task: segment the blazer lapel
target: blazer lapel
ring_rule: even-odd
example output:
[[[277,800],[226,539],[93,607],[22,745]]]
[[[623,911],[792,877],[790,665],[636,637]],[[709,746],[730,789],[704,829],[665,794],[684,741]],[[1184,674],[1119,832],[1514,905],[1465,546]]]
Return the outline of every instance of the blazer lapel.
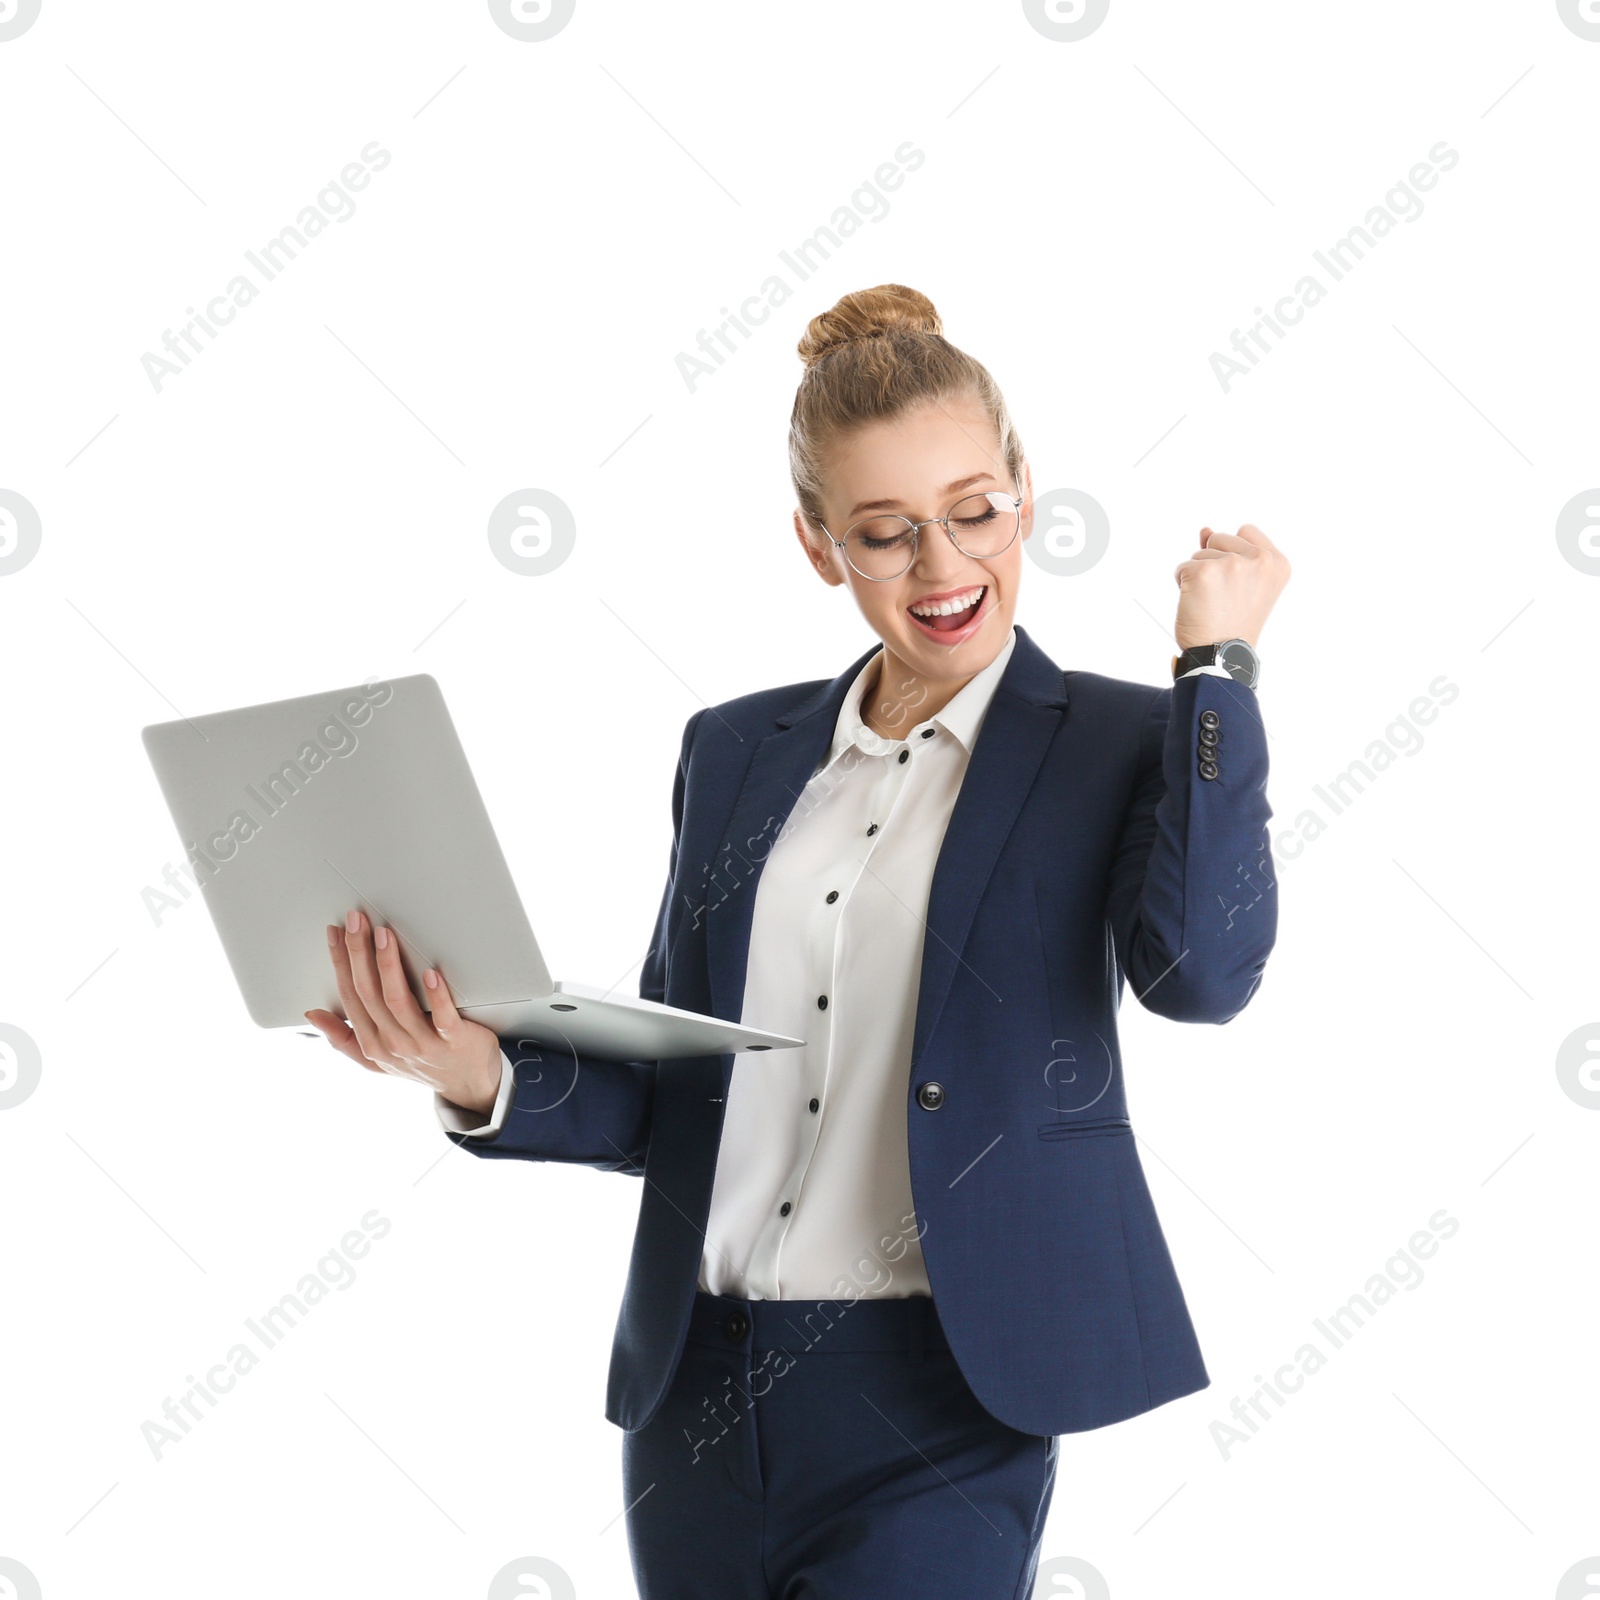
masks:
[[[911,1059],[914,1071],[941,1012],[979,902],[1003,846],[1028,795],[1067,703],[1062,672],[1020,626],[1016,628],[1017,642],[986,713],[944,835],[935,866],[928,904]],[[979,974],[980,981],[998,980],[1002,974]]]
[[[712,1015],[737,1021],[741,1018],[754,902],[761,870],[778,834],[831,743],[845,695],[858,672],[877,651],[875,644],[830,682],[778,716],[776,728],[757,745],[725,829],[707,898],[707,967]]]
[[[1061,671],[1019,625],[1016,646],[990,702],[938,855],[930,893],[912,1057],[915,1065],[944,1003],[971,922],[998,855],[1033,782],[1067,701]],[[757,745],[727,824],[707,903],[707,966],[712,1015],[736,1020],[741,1016],[755,895],[766,856],[831,742],[843,700],[856,675],[877,650],[875,644],[835,678],[776,718],[777,727]]]

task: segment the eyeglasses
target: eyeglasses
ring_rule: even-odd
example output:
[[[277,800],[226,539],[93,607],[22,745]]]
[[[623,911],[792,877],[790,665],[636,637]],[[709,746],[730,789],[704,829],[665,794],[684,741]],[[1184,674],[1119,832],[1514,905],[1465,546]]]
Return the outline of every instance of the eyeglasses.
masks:
[[[965,496],[942,517],[919,523],[898,515],[878,515],[852,525],[841,540],[834,537],[824,524],[818,524],[857,574],[872,581],[888,581],[903,575],[916,561],[922,527],[940,524],[958,550],[975,559],[987,559],[1004,552],[1018,535],[1022,497],[997,491]],[[1021,487],[1014,475],[1014,486]]]

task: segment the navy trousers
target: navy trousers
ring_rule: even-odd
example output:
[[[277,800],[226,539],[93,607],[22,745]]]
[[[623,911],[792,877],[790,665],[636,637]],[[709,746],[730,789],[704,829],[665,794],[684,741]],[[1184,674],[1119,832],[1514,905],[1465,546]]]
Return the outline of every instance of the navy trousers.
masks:
[[[646,1428],[624,1435],[623,1466],[628,1539],[640,1600],[1027,1600],[1056,1473],[1057,1440],[1016,1430],[992,1417],[973,1396],[946,1343],[929,1296],[830,1301],[754,1300],[697,1293],[685,1351],[666,1398]]]

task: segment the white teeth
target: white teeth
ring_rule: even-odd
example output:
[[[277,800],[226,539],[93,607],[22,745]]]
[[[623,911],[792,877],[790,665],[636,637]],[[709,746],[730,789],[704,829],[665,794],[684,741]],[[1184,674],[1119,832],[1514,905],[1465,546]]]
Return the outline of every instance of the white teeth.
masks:
[[[953,615],[974,605],[983,595],[985,586],[979,586],[951,600],[932,604],[915,604],[909,608],[916,616]]]

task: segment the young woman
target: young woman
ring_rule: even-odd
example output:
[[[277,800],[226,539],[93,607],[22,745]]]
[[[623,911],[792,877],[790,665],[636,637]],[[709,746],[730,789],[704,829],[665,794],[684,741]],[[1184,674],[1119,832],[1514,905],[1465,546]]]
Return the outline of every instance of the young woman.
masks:
[[[364,1066],[428,1083],[449,1136],[479,1156],[573,1162],[644,1177],[639,1226],[613,1353],[606,1416],[622,1428],[630,1550],[644,1599],[1012,1600],[1029,1592],[1054,1481],[1057,1435],[1103,1426],[1203,1388],[1210,1382],[1134,1148],[1115,1017],[1125,980],[1146,1007],[1175,1021],[1228,1022],[1254,994],[1276,934],[1255,642],[1290,569],[1260,529],[1200,533],[1200,548],[1180,564],[1173,682],[1163,689],[1058,667],[1014,618],[1033,513],[1032,477],[1000,392],[984,367],[946,341],[931,303],[891,284],[847,296],[808,326],[790,434],[796,534],[808,566],[829,586],[847,588],[878,641],[834,678],[752,693],[693,714],[685,728],[673,793],[674,851],[640,994],[805,1038],[805,1049],[667,1063],[553,1059],[459,1017],[440,974],[427,973],[429,1016],[406,986],[393,935],[356,912],[328,937],[346,1018],[307,1013],[338,1049]]]

